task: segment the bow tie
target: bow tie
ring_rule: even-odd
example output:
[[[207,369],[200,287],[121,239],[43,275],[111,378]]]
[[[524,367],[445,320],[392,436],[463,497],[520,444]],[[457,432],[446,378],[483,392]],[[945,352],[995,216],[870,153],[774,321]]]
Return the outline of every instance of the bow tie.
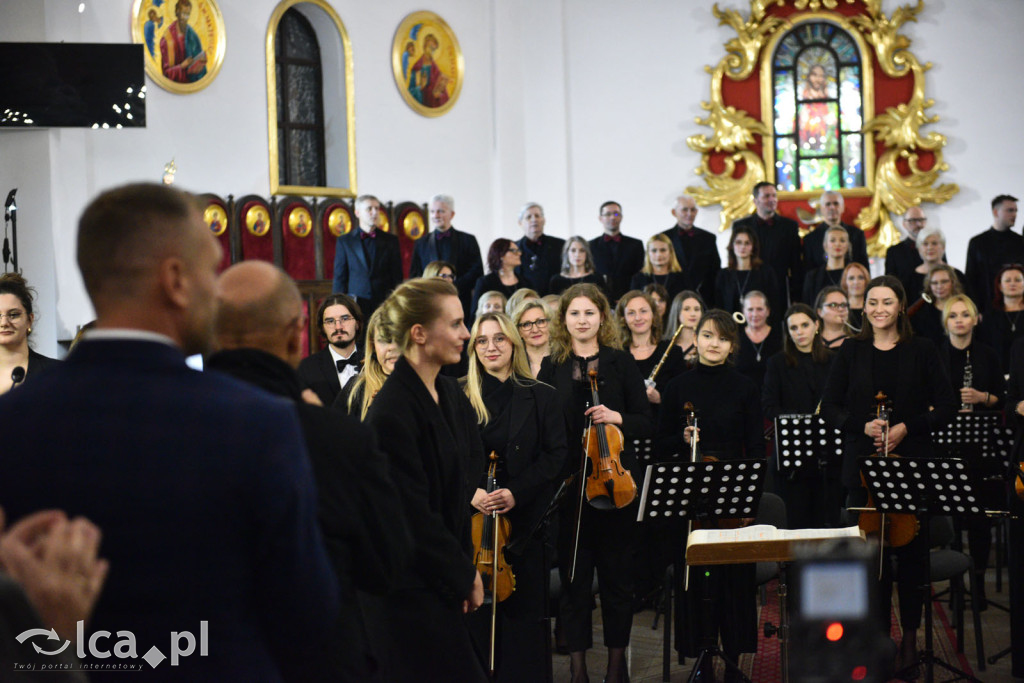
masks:
[[[362,240],[369,239],[375,239],[376,235],[376,229],[367,232],[367,231],[360,230],[359,236]]]
[[[358,368],[358,362],[353,353],[353,355],[346,359],[337,360],[336,363],[337,372],[340,373],[344,372],[345,368],[349,366],[353,366]]]
[[[451,234],[451,229],[441,231],[435,231],[435,239],[440,240],[449,238]]]
[[[613,242],[617,243],[621,242],[622,235],[619,233],[612,235],[607,234],[603,235],[603,240],[606,242]]]

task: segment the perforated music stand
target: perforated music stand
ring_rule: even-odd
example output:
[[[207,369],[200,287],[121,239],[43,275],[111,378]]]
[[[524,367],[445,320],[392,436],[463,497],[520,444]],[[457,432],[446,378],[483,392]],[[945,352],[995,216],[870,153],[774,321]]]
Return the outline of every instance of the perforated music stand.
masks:
[[[683,519],[702,522],[712,522],[719,519],[755,517],[762,492],[766,466],[765,460],[742,460],[699,462],[664,462],[647,466],[637,519],[638,523],[647,519]],[[690,683],[695,680],[702,663],[718,657],[746,683],[750,683],[736,663],[727,658],[717,645],[717,634],[702,633],[701,638],[701,649],[689,678]],[[712,606],[708,584],[705,580],[702,584],[702,624],[710,623]],[[666,650],[668,639],[669,614],[666,618]]]
[[[977,485],[964,459],[863,457],[858,459],[869,491],[873,497],[878,511],[889,514],[915,514],[919,516],[921,529],[926,544],[925,563],[925,584],[920,588],[924,592],[925,622],[925,648],[920,652],[916,661],[902,671],[908,671],[922,663],[925,667],[925,682],[933,682],[935,664],[966,680],[981,681],[933,656],[933,639],[932,602],[930,592],[930,518],[935,515],[977,516],[986,514],[979,498]]]
[[[822,469],[829,464],[841,462],[843,451],[843,438],[841,432],[826,424],[819,416],[811,414],[786,414],[775,417],[775,450],[778,468],[782,472],[803,468],[816,464]]]
[[[982,477],[1003,477],[1011,457],[1013,438],[1012,430],[1005,426],[1002,411],[976,411],[956,414],[954,421],[943,427],[932,432],[932,440],[934,445],[949,457],[967,458]]]

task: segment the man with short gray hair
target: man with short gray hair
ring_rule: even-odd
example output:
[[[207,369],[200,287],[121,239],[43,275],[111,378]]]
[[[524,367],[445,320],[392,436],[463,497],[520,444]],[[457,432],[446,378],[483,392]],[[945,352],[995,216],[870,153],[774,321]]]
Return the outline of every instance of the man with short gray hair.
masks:
[[[437,194],[430,199],[428,206],[429,223],[431,230],[416,241],[410,269],[410,277],[420,277],[426,265],[433,261],[447,261],[455,267],[456,273],[455,283],[465,312],[469,312],[473,290],[477,280],[483,275],[483,265],[481,253],[476,237],[468,232],[459,231],[452,227],[452,219],[455,215],[453,198],[449,195]]]
[[[559,273],[561,268],[561,253],[566,240],[545,234],[544,230],[546,223],[543,207],[535,202],[528,202],[519,210],[518,223],[525,234],[517,243],[522,253],[522,265],[516,268],[516,273],[524,282],[526,286],[535,290],[542,296],[549,292],[551,278]]]
[[[822,193],[819,201],[818,210],[823,220],[815,226],[803,239],[805,272],[824,266],[827,261],[824,250],[824,235],[829,228],[840,226],[846,230],[849,237],[853,260],[870,269],[864,232],[858,227],[842,222],[842,216],[845,205],[844,199],[841,193],[829,190]]]

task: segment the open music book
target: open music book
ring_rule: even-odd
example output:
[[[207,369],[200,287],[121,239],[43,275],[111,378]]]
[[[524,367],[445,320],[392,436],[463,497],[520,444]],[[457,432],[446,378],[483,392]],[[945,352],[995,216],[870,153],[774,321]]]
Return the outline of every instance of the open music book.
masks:
[[[864,540],[865,536],[858,526],[835,529],[801,529],[795,530],[779,529],[770,525],[755,525],[736,529],[701,529],[692,531],[687,542],[686,560],[688,564],[728,564],[763,561],[788,561],[791,557],[791,545],[795,543],[820,541],[842,538],[857,538]]]

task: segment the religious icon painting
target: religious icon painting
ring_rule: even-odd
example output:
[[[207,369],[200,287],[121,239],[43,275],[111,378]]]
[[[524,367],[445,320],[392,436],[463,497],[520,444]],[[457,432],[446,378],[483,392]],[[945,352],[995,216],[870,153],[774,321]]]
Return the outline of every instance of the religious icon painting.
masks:
[[[214,0],[134,0],[132,11],[132,37],[134,42],[144,44],[146,72],[153,81],[166,90],[180,94],[192,93],[203,89],[211,83],[219,71],[224,59],[226,40],[225,24],[219,8]]]
[[[420,11],[407,15],[400,24],[395,34],[392,50],[392,66],[397,87],[403,99],[415,111],[425,116],[434,117],[443,115],[453,107],[459,96],[464,78],[464,60],[458,41],[453,31],[441,17],[432,12]]]

